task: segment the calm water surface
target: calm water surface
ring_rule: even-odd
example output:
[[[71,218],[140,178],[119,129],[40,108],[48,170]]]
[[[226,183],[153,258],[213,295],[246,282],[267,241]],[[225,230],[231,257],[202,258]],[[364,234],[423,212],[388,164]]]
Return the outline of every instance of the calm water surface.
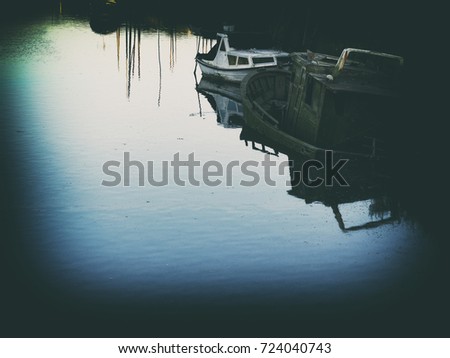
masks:
[[[102,187],[102,180],[110,180],[102,171],[102,164],[109,160],[123,161],[124,152],[129,152],[133,160],[161,162],[172,159],[177,152],[184,161],[192,151],[201,163],[214,159],[225,165],[234,160],[264,160],[264,153],[253,149],[240,139],[242,128],[218,123],[218,116],[207,97],[197,92],[193,71],[198,38],[188,30],[138,29],[124,26],[112,34],[98,35],[91,30],[87,19],[56,17],[34,21],[4,34],[1,41],[1,67],[2,94],[5,107],[0,128],[9,151],[6,159],[12,164],[1,170],[13,180],[17,194],[13,203],[21,239],[22,269],[35,286],[33,298],[39,296],[39,286],[47,287],[41,302],[32,305],[45,307],[54,298],[58,313],[46,314],[50,321],[86,309],[97,312],[109,304],[128,312],[136,306],[149,322],[152,312],[184,315],[193,310],[213,318],[214,314],[250,311],[262,321],[265,314],[300,321],[310,312],[321,312],[324,323],[337,307],[356,316],[382,304],[389,306],[406,292],[412,280],[421,280],[430,246],[424,234],[413,223],[400,219],[374,228],[345,232],[339,226],[332,209],[320,202],[309,202],[288,193],[289,174],[276,177],[277,185],[239,186],[243,175],[234,171],[232,186],[177,186],[172,182],[164,187],[139,186],[135,170],[130,186]],[[348,227],[380,219],[370,212],[371,198],[339,206]],[[289,158],[281,154],[271,159],[279,163]],[[155,178],[161,177],[160,167],[156,166]],[[96,316],[98,322],[110,315]]]

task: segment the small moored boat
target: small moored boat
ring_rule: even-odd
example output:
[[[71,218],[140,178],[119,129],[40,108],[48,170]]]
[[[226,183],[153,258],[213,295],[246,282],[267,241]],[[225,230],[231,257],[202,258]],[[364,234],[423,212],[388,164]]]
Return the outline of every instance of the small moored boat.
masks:
[[[290,61],[289,53],[275,50],[250,49],[246,50],[239,50],[230,47],[229,43],[228,34],[217,33],[217,42],[208,53],[197,53],[195,62],[199,65],[204,76],[212,76],[229,81],[240,82],[248,74],[255,69],[264,68],[288,68]]]

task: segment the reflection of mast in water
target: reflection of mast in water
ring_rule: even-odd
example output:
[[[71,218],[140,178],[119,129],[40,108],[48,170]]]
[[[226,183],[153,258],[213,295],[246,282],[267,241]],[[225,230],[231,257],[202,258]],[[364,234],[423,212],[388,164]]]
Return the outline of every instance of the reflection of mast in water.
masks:
[[[117,57],[117,61],[118,71],[120,71],[120,26],[116,31],[116,39]]]
[[[177,58],[176,47],[177,49],[177,40],[176,33],[172,28],[170,35],[170,39],[169,58],[169,66],[171,71],[173,71]]]
[[[140,80],[140,58],[141,30],[139,27],[133,26],[128,23],[125,26],[126,53],[126,65],[127,93],[127,97],[130,98],[131,88],[131,79],[134,78],[135,73],[136,51],[136,42],[137,44],[137,57],[138,77]],[[120,40],[119,39],[117,42],[118,50],[119,54]],[[118,40],[120,37],[120,31],[117,35]],[[118,62],[119,60],[119,55],[118,56]]]
[[[161,31],[157,30],[157,54],[158,58],[159,74],[159,81],[158,100],[158,108],[160,105],[161,96],[162,78],[161,57],[160,44],[160,32]]]
[[[140,79],[141,73],[140,69],[141,57],[141,28],[138,28],[138,79]]]
[[[117,68],[119,72],[123,66],[120,65],[121,57],[121,41],[125,36],[125,66],[126,88],[126,94],[128,99],[130,98],[133,79],[136,75],[139,81],[141,78],[141,40],[142,30],[140,26],[126,22],[124,26],[125,30],[125,34],[120,28],[115,29],[116,35],[116,46]],[[158,72],[158,93],[157,102],[158,108],[161,104],[162,90],[162,61],[161,57],[162,46],[161,31],[158,27],[156,31]],[[174,70],[177,59],[177,37],[176,30],[172,29],[169,35],[169,67],[172,72]]]

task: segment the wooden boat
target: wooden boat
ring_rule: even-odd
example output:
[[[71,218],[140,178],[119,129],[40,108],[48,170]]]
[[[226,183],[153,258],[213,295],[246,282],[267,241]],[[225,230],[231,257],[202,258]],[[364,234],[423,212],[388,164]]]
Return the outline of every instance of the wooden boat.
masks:
[[[245,76],[256,69],[263,68],[274,68],[281,67],[288,68],[290,61],[289,53],[275,50],[250,49],[244,50],[235,49],[230,47],[229,42],[228,35],[221,33],[217,33],[217,42],[208,53],[197,53],[195,62],[199,65],[204,76],[213,76],[224,80],[236,82],[242,81]]]
[[[329,149],[339,152],[374,157],[384,155],[380,151],[380,140],[390,121],[398,115],[398,78],[403,59],[397,56],[356,49],[345,49],[339,58],[322,54],[304,53],[293,54],[293,72],[274,70],[260,71],[247,77],[242,83],[243,102],[246,122],[260,133],[289,147],[293,152],[304,154]]]
[[[284,130],[299,138],[322,147],[345,147],[352,141],[361,141],[363,137],[376,138],[380,136],[380,132],[389,127],[389,122],[396,118],[399,101],[399,79],[403,58],[393,55],[358,49],[345,49],[339,58],[328,57],[324,62],[320,55],[300,53],[293,54],[293,78],[286,110],[286,114],[282,126]]]

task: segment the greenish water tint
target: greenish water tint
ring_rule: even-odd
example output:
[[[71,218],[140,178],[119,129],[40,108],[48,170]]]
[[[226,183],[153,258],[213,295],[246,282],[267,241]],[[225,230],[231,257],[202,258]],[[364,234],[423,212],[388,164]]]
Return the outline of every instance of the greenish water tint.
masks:
[[[4,335],[80,335],[213,335],[277,335],[423,335],[425,329],[409,325],[409,309],[420,301],[405,304],[405,299],[421,293],[429,275],[434,248],[418,225],[400,216],[386,224],[368,229],[343,232],[332,209],[321,202],[308,202],[289,190],[289,174],[276,178],[276,186],[191,186],[139,187],[135,179],[130,186],[104,187],[102,165],[109,160],[122,160],[125,151],[135,160],[159,162],[172,159],[175,152],[185,159],[192,151],[200,162],[215,160],[225,165],[234,160],[263,160],[264,154],[241,141],[241,126],[220,126],[210,98],[197,92],[193,71],[198,38],[187,28],[171,31],[121,26],[118,31],[104,36],[93,32],[87,19],[59,17],[45,19],[21,26],[2,36],[0,61],[2,110],[0,128],[3,140],[2,169],[10,219],[3,240],[8,251],[8,291],[3,298],[10,309]],[[340,206],[342,216],[350,226],[380,219],[371,211],[376,203],[370,197]],[[290,159],[282,154],[271,158],[278,163]],[[417,313],[422,322],[427,322],[425,314]],[[235,184],[243,175],[234,173]]]

